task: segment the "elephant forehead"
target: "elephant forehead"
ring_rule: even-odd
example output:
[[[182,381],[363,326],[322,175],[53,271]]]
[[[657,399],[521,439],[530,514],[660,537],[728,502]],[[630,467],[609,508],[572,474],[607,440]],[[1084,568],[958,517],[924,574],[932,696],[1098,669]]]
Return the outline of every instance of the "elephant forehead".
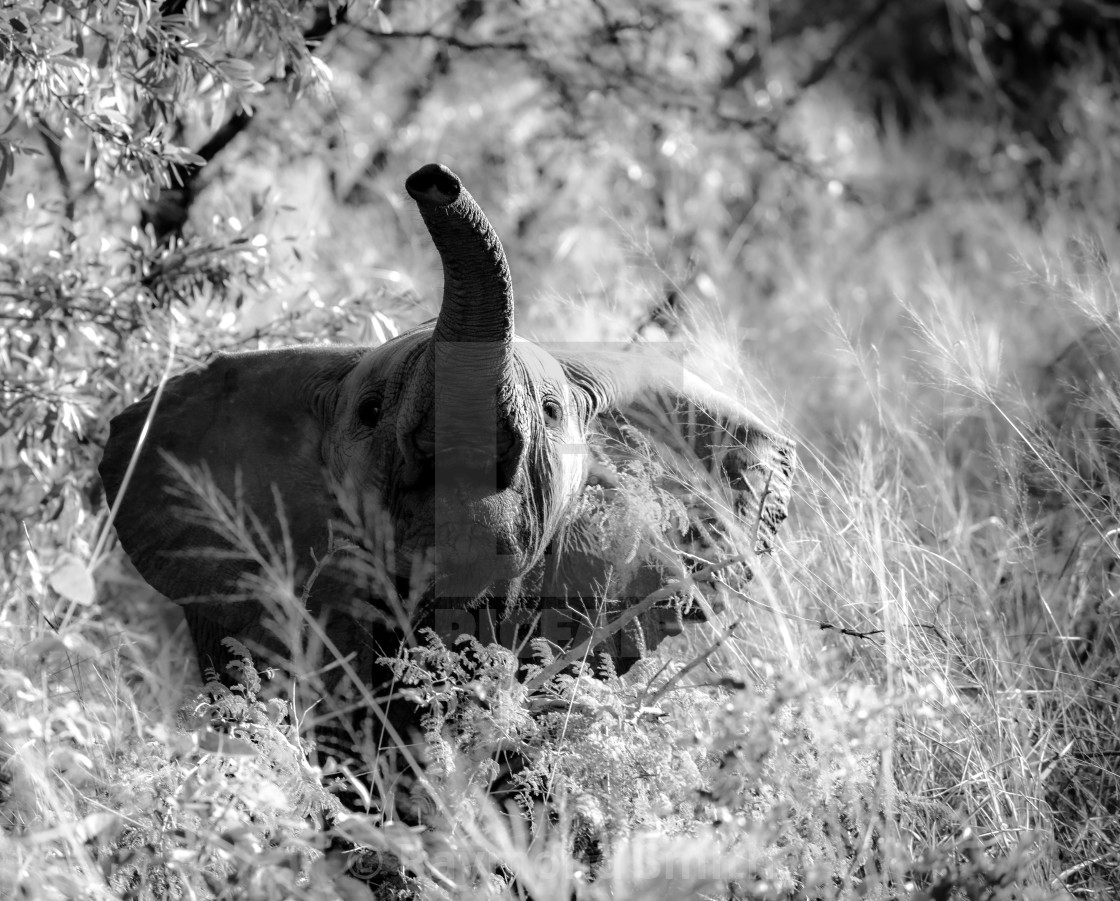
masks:
[[[429,334],[418,331],[410,332],[393,339],[380,346],[366,350],[347,379],[355,385],[362,385],[374,382],[391,380],[395,375],[399,377],[414,363],[426,342]]]
[[[349,380],[356,384],[364,384],[371,380],[390,379],[394,371],[409,367],[416,361],[417,355],[431,337],[431,328],[422,328],[405,334],[367,352],[360,360],[350,375]],[[541,346],[530,340],[517,336],[514,340],[514,351],[530,380],[537,384],[550,383],[558,386],[567,383],[566,374],[560,362]]]
[[[527,339],[515,337],[514,350],[525,371],[531,380],[537,383],[544,382],[559,386],[565,384],[567,380],[564,370],[560,362],[541,346]]]

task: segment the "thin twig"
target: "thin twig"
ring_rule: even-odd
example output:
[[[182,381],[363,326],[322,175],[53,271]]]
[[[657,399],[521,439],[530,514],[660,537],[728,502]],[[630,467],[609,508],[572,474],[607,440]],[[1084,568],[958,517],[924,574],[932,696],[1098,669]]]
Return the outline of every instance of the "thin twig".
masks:
[[[869,639],[874,636],[885,633],[883,629],[878,629],[866,631],[860,631],[843,627],[836,626],[827,622],[819,622],[819,628],[823,631],[836,631],[840,634],[861,639]]]
[[[883,14],[892,3],[892,0],[880,0],[877,4],[865,12],[835,44],[828,55],[817,61],[807,75],[799,82],[797,91],[790,102],[783,109],[787,109],[803,96],[807,90],[821,81],[836,65],[845,51],[855,43]]]
[[[75,236],[72,228],[75,216],[75,202],[71,180],[63,162],[60,143],[58,138],[40,117],[38,121],[38,127],[61,189],[64,200],[64,215],[66,222],[65,229],[71,241]]]
[[[483,41],[468,41],[451,34],[442,34],[427,30],[411,31],[381,31],[367,25],[355,24],[353,28],[379,40],[433,40],[464,51],[479,51],[526,52],[530,50],[530,44],[525,41],[495,42]]]
[[[660,688],[642,706],[655,706],[661,698],[680,682],[685,676],[706,661],[715,651],[719,649],[738,627],[742,624],[743,620],[739,619],[728,625],[724,633],[718,637],[708,648],[698,655],[685,666],[668,679],[664,685]]]
[[[90,571],[92,572],[99,564],[118,512],[128,490],[130,482],[160,403],[165,386],[170,377],[175,357],[176,335],[173,327],[170,333],[167,358],[163,372],[158,383],[146,418],[114,502],[90,557]]]
[[[528,693],[538,689],[581,657],[585,657],[588,650],[615,634],[659,602],[689,589],[699,582],[708,581],[720,571],[743,560],[740,556],[703,567],[694,574],[687,575],[653,592],[637,603],[623,611],[615,620],[595,628],[588,638],[561,654],[550,664],[525,682],[525,687]]]

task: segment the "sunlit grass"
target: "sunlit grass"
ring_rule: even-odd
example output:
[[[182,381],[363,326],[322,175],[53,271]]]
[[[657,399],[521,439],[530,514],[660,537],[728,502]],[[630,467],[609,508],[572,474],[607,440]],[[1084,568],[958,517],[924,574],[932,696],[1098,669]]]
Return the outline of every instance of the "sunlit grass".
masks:
[[[3,783],[0,893],[36,897],[367,897],[363,873],[399,880],[401,862],[428,897],[490,896],[664,898],[758,897],[906,897],[937,885],[992,887],[1001,879],[1043,898],[1066,889],[1081,897],[1114,886],[1118,860],[1115,678],[1118,532],[1114,423],[1120,419],[1114,366],[1120,347],[1108,268],[1069,249],[1084,245],[1054,225],[1035,241],[1003,225],[1012,215],[993,209],[973,221],[974,242],[947,254],[933,245],[943,222],[889,237],[856,267],[834,267],[825,248],[754,318],[743,308],[746,356],[714,313],[694,317],[691,355],[713,383],[753,401],[764,418],[792,423],[801,444],[794,508],[774,555],[703,590],[724,609],[707,624],[690,625],[627,675],[539,671],[516,683],[509,658],[494,650],[468,667],[459,647],[439,650],[441,665],[466,677],[429,686],[442,705],[427,729],[435,762],[410,800],[424,813],[422,830],[376,814],[336,818],[319,787],[344,771],[300,763],[312,722],[330,712],[296,703],[291,722],[264,696],[203,691],[184,627],[113,551],[97,571],[97,598],[54,574],[96,546],[104,515],[73,503],[58,521],[28,523],[26,558],[6,575],[0,605]],[[255,586],[288,636],[310,628],[282,559]],[[494,772],[489,753],[512,745],[527,761],[506,793],[528,803],[514,816],[483,795]],[[698,476],[707,506],[724,519],[720,555],[750,557],[750,523],[727,521],[726,501]],[[370,773],[375,808],[392,810],[400,784],[395,767],[371,756],[351,768]],[[1082,334],[1088,354],[1047,368],[1068,337]],[[156,374],[165,362],[155,339],[132,367]],[[323,331],[295,318],[292,340]],[[531,808],[549,798],[552,816]]]

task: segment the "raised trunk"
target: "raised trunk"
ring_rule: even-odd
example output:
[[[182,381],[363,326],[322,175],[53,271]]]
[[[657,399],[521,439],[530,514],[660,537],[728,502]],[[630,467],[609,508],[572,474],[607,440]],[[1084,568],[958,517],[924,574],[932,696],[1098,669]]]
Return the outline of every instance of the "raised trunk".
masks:
[[[444,274],[444,294],[430,347],[423,362],[418,385],[423,393],[414,407],[415,421],[406,424],[417,447],[427,456],[439,450],[454,452],[463,447],[496,450],[500,460],[517,444],[516,427],[511,424],[512,348],[514,333],[514,300],[509,269],[501,242],[475,200],[451,171],[435,163],[423,167],[406,179],[406,189],[417,204],[442,261]],[[490,443],[497,433],[497,448]]]
[[[445,279],[443,299],[434,337],[441,342],[491,343],[508,349],[513,340],[514,302],[510,272],[500,240],[475,200],[462,186],[457,176],[439,164],[428,164],[406,180],[406,190],[416,202],[442,261]]]

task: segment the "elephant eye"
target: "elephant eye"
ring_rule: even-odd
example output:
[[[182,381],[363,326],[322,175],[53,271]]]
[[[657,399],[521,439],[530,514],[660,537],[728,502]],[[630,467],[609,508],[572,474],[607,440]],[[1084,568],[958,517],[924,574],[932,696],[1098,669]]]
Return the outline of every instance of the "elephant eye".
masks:
[[[358,420],[365,426],[372,428],[376,425],[379,419],[381,410],[381,405],[379,399],[370,397],[364,400],[358,405],[357,412]]]
[[[563,416],[563,409],[559,401],[554,398],[550,397],[545,399],[542,404],[542,410],[546,420],[549,424],[554,425],[559,424]]]

